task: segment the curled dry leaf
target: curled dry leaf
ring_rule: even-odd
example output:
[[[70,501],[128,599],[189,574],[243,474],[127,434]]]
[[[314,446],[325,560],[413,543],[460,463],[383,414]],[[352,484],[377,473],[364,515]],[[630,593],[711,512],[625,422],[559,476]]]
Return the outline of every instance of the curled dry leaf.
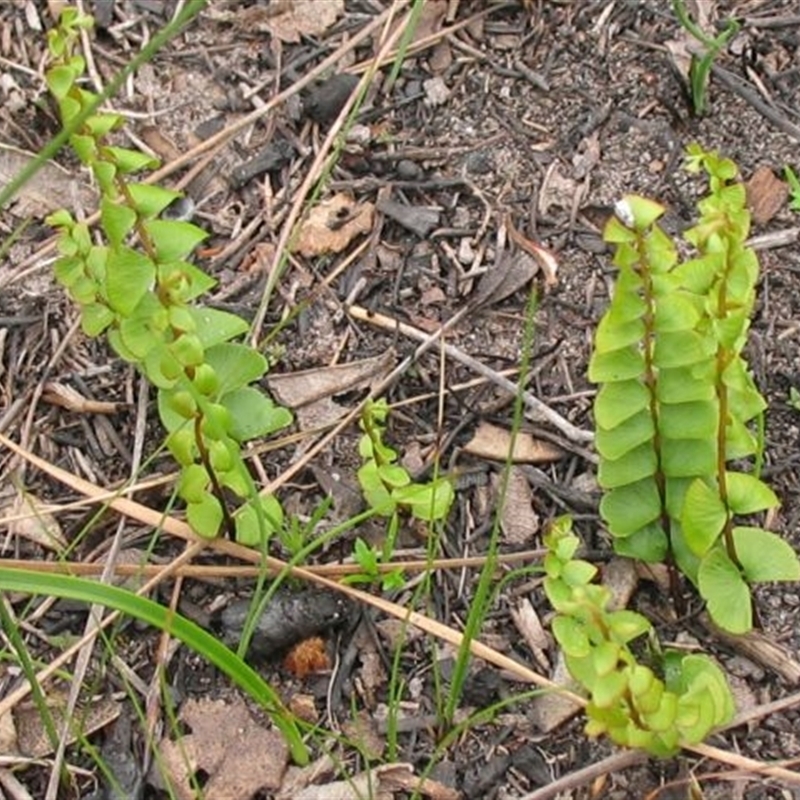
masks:
[[[394,365],[395,352],[391,348],[380,355],[344,364],[283,374],[269,374],[268,383],[270,391],[281,404],[294,410],[327,397],[352,392],[371,385],[374,381],[383,378]]]
[[[518,463],[545,463],[558,460],[563,457],[563,451],[553,444],[536,439],[528,433],[520,432],[513,438],[511,432],[503,428],[485,422],[481,422],[471,440],[465,445],[464,450],[469,454],[495,461],[505,461],[511,452],[511,461]]]
[[[295,251],[306,257],[312,257],[330,253],[338,253],[344,250],[356,236],[370,231],[373,225],[374,207],[371,203],[359,204],[344,194],[338,194],[321,202],[312,209],[302,224],[294,247]]]
[[[460,792],[429,778],[422,778],[415,774],[412,765],[400,763],[392,763],[378,766],[344,780],[321,785],[309,786],[296,793],[293,800],[360,800],[364,797],[369,797],[375,800],[393,800],[398,792],[412,792],[434,800],[458,800],[461,796]]]
[[[507,224],[509,236],[513,242],[534,258],[544,275],[546,287],[551,288],[557,285],[558,262],[554,253],[537,242],[525,236],[517,230],[512,221],[508,219]]]
[[[18,216],[38,219],[64,206],[70,206],[78,202],[85,208],[92,208],[96,206],[96,193],[87,185],[53,162],[47,161],[37,173],[20,188],[10,208]],[[0,143],[0,186],[5,186],[24,169],[28,166],[36,155]]]
[[[520,634],[529,648],[537,664],[549,672],[550,664],[547,655],[547,650],[552,646],[552,642],[549,638],[542,625],[538,615],[528,597],[523,597],[516,604],[512,604],[509,610],[512,620]]]

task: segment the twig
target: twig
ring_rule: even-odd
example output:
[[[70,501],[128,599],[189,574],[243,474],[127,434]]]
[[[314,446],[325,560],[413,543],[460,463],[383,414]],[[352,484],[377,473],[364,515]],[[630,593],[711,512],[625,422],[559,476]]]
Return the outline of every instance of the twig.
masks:
[[[619,771],[645,762],[649,757],[641,751],[629,750],[617,752],[599,762],[587,766],[563,776],[545,786],[523,796],[518,800],[549,800],[555,797],[560,793],[586,785],[600,776]]]
[[[499,373],[450,344],[445,343],[441,346],[447,355],[487,378],[496,385],[514,395],[519,393],[529,412],[529,417],[535,421],[546,422],[552,425],[572,441],[581,442],[589,442],[593,440],[593,434],[575,426],[529,392],[510,381]],[[443,328],[433,334],[428,334],[412,326],[376,312],[370,312],[358,306],[349,306],[348,313],[354,318],[393,331],[397,331],[422,343],[426,350],[442,337]],[[423,351],[419,347],[414,358],[419,357]]]
[[[712,67],[712,74],[733,92],[741,97],[751,105],[778,128],[800,144],[800,126],[795,125],[776,109],[761,99],[755,91],[751,90],[745,81],[715,63]]]

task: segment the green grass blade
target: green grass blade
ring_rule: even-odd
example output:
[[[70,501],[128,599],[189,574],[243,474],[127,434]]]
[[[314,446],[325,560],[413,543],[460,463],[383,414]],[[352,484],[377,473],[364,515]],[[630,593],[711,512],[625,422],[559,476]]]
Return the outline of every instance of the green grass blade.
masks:
[[[0,590],[33,594],[41,594],[79,600],[88,604],[97,603],[114,609],[143,621],[168,633],[181,641],[227,675],[244,691],[268,711],[273,722],[284,736],[296,763],[303,765],[308,764],[309,756],[294,720],[276,693],[259,674],[209,633],[191,621],[150,600],[116,587],[77,577],[58,575],[43,575],[34,571],[0,568]]]
[[[182,10],[179,15],[154,36],[148,43],[108,84],[103,92],[54,137],[31,162],[0,191],[0,210],[4,207],[16,194],[67,142],[71,135],[110,98],[116,95],[130,75],[134,74],[145,63],[151,61],[157,52],[187,24],[205,8],[207,0],[190,0]]]

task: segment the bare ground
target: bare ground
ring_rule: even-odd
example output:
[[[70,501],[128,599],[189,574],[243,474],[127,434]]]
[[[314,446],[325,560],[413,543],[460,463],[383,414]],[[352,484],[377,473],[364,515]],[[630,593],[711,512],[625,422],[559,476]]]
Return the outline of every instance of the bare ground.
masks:
[[[353,207],[347,221],[368,203],[379,205],[367,231],[319,256],[297,252],[277,277],[275,255],[288,214],[339,107],[330,84],[293,93],[290,88],[388,6],[353,0],[327,28],[278,44],[270,5],[219,1],[132,78],[113,106],[132,113],[130,129],[169,164],[284,91],[290,96],[217,147],[201,170],[199,153],[172,174],[197,204],[195,220],[212,234],[197,262],[220,279],[212,302],[257,319],[265,285],[274,285],[259,332],[276,376],[390,354],[395,365],[419,344],[395,327],[401,322],[428,334],[466,308],[470,311],[448,330],[447,342],[497,372],[519,369],[530,285],[538,290],[529,390],[577,429],[591,431],[592,387],[585,378],[592,333],[607,303],[613,273],[600,231],[616,200],[629,191],[651,196],[668,205],[667,228],[677,233],[689,223],[701,184],[681,171],[683,148],[693,140],[736,160],[746,181],[761,166],[799,170],[800,19],[791,0],[702,3],[710,18],[741,18],[743,28],[717,63],[705,116],[691,115],[685,85],[667,46],[682,35],[667,2],[545,2],[496,4],[427,2],[420,25],[431,43],[407,57],[394,84],[385,65],[370,86],[345,146],[321,196],[345,195]],[[161,442],[155,407],[135,376],[103,347],[75,332],[75,310],[50,278],[43,214],[59,204],[92,206],[73,158],[62,152],[60,166],[3,212],[3,235],[31,219],[0,265],[0,348],[2,352],[0,431],[33,453],[103,488],[127,480],[140,442],[145,452],[141,480],[170,472],[166,458],[149,459]],[[768,779],[688,752],[667,762],[609,763],[607,771],[571,786],[559,782],[613,754],[607,743],[587,741],[574,717],[550,729],[530,701],[518,702],[464,733],[439,756],[431,777],[456,796],[609,798],[688,797],[687,776],[695,775],[707,797],[800,797],[800,780]],[[398,666],[407,689],[396,753],[386,753],[387,661],[396,630],[385,616],[364,607],[344,638],[331,629],[326,646],[338,652],[334,670],[301,677],[285,663],[257,662],[287,701],[311,703],[311,717],[342,728],[362,749],[341,748],[341,775],[359,773],[371,748],[374,761],[408,762],[421,774],[446,731],[437,720],[436,673],[447,686],[454,650],[425,637],[409,637]],[[501,465],[464,449],[485,422],[510,430],[513,399],[455,358],[442,359],[434,346],[389,386],[385,395],[395,405],[389,435],[412,469],[426,470],[437,451],[447,467],[465,475],[437,554],[449,557],[482,554],[488,545]],[[767,400],[766,474],[783,503],[770,525],[800,548],[800,412],[788,403],[792,386],[800,390],[800,219],[781,197],[752,235],[786,234],[759,250],[762,270],[749,359]],[[800,757],[800,719],[794,704],[800,591],[792,584],[758,590],[763,636],[781,648],[772,665],[702,627],[697,603],[679,620],[655,584],[643,582],[631,602],[654,619],[665,642],[702,643],[735,678],[741,710],[753,720],[712,737],[714,747],[763,762]],[[524,429],[562,452],[523,472],[521,526],[504,525],[501,552],[535,548],[543,521],[570,511],[588,547],[596,552],[609,545],[598,516],[591,446],[545,423],[526,420]],[[3,150],[38,151],[58,130],[37,71],[46,44],[34,21],[51,24],[45,5],[20,0],[0,5]],[[278,480],[285,507],[306,516],[328,492],[335,495],[326,526],[355,513],[356,429],[351,425],[287,482],[281,478],[306,447],[290,443],[261,459],[262,481]],[[172,2],[116,2],[111,28],[91,40],[96,69],[105,82],[171,12]],[[546,622],[548,611],[539,585],[522,576],[498,592],[479,639],[537,672],[545,668],[511,615],[527,599]],[[442,570],[432,580],[424,613],[461,630],[477,581],[477,570]],[[1,496],[8,517],[20,484],[42,502],[64,506],[80,495],[1,450]],[[519,237],[549,249],[559,265],[554,280],[542,272],[503,298],[481,297],[482,276],[530,259]],[[93,512],[84,508],[57,514],[75,562],[95,561],[118,529],[118,516],[107,513],[79,538]],[[180,699],[231,697],[231,691],[215,671],[181,650],[167,665]],[[524,691],[517,676],[476,660],[459,714]],[[252,579],[201,581],[187,577],[181,588],[183,609],[197,618],[252,586]],[[157,638],[128,626],[117,641],[129,667],[145,684],[152,676]],[[57,632],[82,629],[81,612],[60,604],[39,619],[35,652],[49,661]],[[6,540],[5,556],[41,560],[53,553],[19,532]],[[334,72],[359,74],[377,46],[370,39],[340,59]],[[86,688],[106,696],[119,688],[119,678],[93,664]],[[136,500],[160,511],[169,503],[170,486],[157,484],[136,493]],[[334,565],[352,553],[353,531],[313,558]],[[17,776],[34,797],[43,796],[48,768],[32,766]],[[143,735],[135,730],[116,750],[141,767]],[[419,530],[410,525],[401,536],[409,557],[425,553]],[[86,400],[116,403],[111,410],[56,400],[66,386]],[[363,396],[364,383],[339,388],[335,400],[346,409]],[[179,543],[164,536],[156,546],[155,562],[178,554]],[[59,796],[86,797],[92,781],[78,776]],[[131,522],[121,533],[131,549],[149,532]],[[8,694],[20,678],[4,659],[0,688]],[[196,562],[222,566],[228,559],[210,550]],[[108,748],[112,728],[100,726],[93,740]],[[270,167],[248,178],[247,167],[258,156]],[[70,749],[67,763],[92,766],[78,749]],[[783,699],[786,707],[767,714],[762,704]],[[358,531],[379,542],[382,528]],[[313,421],[298,419],[308,442]],[[143,786],[141,797],[167,796]],[[395,599],[411,604],[410,590]]]

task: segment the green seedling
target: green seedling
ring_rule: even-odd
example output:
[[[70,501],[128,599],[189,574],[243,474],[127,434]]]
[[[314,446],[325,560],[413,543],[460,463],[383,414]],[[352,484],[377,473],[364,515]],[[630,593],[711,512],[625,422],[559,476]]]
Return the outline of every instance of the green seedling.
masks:
[[[600,506],[618,553],[648,561],[673,560],[698,588],[716,624],[736,634],[751,629],[753,617],[749,585],[758,582],[800,579],[800,564],[794,551],[776,534],[737,520],[779,505],[776,495],[756,475],[730,467],[759,454],[758,422],[766,407],[743,357],[755,297],[758,263],[755,252],[744,244],[750,228],[744,186],[738,181],[734,163],[692,145],[686,167],[709,175],[709,194],[698,203],[699,220],[684,236],[695,250],[693,257],[679,264],[675,244],[657,224],[664,207],[643,197],[627,196],[605,229],[604,238],[615,247],[614,265],[619,269],[613,299],[598,328],[589,369],[590,380],[601,385],[595,403],[600,486],[606,491]]]
[[[96,105],[97,96],[81,87],[85,64],[78,52],[79,32],[92,26],[92,19],[67,6],[62,13],[59,26],[48,32],[51,63],[45,77],[74,152],[93,174],[100,192],[100,236],[94,239],[88,225],[64,209],[48,216],[48,223],[60,231],[55,275],[80,306],[82,330],[89,336],[105,335],[114,352],[137,368],[158,390],[158,412],[168,433],[166,445],[182,468],[177,490],[187,504],[187,519],[196,532],[210,538],[224,530],[243,544],[257,545],[284,523],[281,508],[276,498],[258,496],[242,455],[243,442],[273,433],[291,422],[291,414],[253,385],[267,371],[267,360],[250,346],[232,341],[248,331],[248,322],[237,316],[201,305],[199,300],[216,282],[190,261],[193,251],[207,233],[189,222],[161,219],[161,212],[181,195],[174,191],[134,180],[132,175],[159,166],[147,154],[110,143],[125,121],[118,114],[86,112]]]
[[[402,514],[409,514],[422,522],[435,523],[446,518],[455,496],[453,485],[448,478],[440,476],[426,482],[416,482],[402,465],[398,463],[398,452],[386,444],[383,439],[389,407],[385,400],[369,401],[363,410],[360,423],[363,433],[359,442],[359,453],[363,461],[357,476],[363,495],[369,507],[375,514],[388,520],[387,533],[380,553],[361,540],[356,541],[355,558],[362,567],[364,574],[350,577],[351,582],[373,582],[379,578],[385,588],[396,588],[402,584],[402,575],[398,571],[382,574],[377,570],[378,563],[390,562],[393,554]]]
[[[800,180],[790,166],[786,165],[784,168],[784,176],[790,188],[790,195],[789,208],[794,211],[800,211]]]
[[[686,8],[684,0],[673,0],[673,8],[680,23],[686,30],[707,49],[700,55],[692,54],[689,75],[689,84],[694,114],[699,117],[705,112],[708,81],[712,66],[717,56],[739,30],[741,26],[734,18],[726,21],[725,28],[715,37],[710,37],[694,21]]]
[[[800,391],[792,385],[789,389],[789,394],[788,403],[791,407],[797,411],[800,411]]]
[[[608,735],[617,745],[643,750],[658,757],[670,757],[682,747],[702,742],[714,728],[728,723],[736,710],[723,671],[706,655],[670,653],[664,678],[638,661],[631,647],[633,641],[645,635],[653,635],[652,626],[644,616],[629,610],[609,610],[611,591],[593,582],[598,570],[590,563],[573,557],[580,544],[572,529],[569,517],[561,517],[553,522],[544,540],[549,552],[545,558],[544,592],[557,613],[552,623],[552,631],[562,650],[570,674],[588,694],[586,733],[590,736]]]

